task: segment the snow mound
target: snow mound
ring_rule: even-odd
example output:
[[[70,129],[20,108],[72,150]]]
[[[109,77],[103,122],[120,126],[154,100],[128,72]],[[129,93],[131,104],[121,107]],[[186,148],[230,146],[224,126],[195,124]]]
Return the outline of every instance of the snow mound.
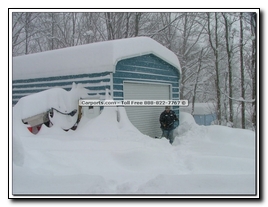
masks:
[[[105,107],[102,111],[100,115],[92,119],[87,120],[83,116],[82,124],[78,126],[76,131],[76,135],[80,137],[84,137],[84,135],[98,141],[103,140],[110,139],[115,140],[123,138],[124,140],[124,133],[129,133],[135,135],[140,135],[138,136],[129,136],[129,138],[134,138],[142,136],[146,137],[148,139],[152,139],[144,135],[130,122],[128,118],[124,107],[114,107]],[[105,96],[106,100],[110,100],[112,98],[107,94],[109,94],[107,90]]]
[[[198,126],[190,114],[180,112],[180,126],[174,130],[175,140],[171,146],[166,138],[156,139],[144,135],[135,128],[129,120],[124,107],[105,107],[100,115],[92,119],[82,118],[76,130],[65,131],[55,124],[50,128],[43,126],[38,134],[34,135],[29,132],[21,121],[22,111],[31,109],[18,103],[13,109],[13,193],[16,195],[20,194],[29,195],[35,194],[46,195],[50,194],[54,195],[61,194],[85,195],[106,194],[112,195],[123,194],[160,194],[164,195],[207,194],[244,194],[253,195],[256,189],[255,164],[255,136],[253,131],[237,129],[221,126]],[[39,94],[40,101],[44,98]],[[31,113],[26,111],[25,114]]]
[[[180,124],[174,131],[174,136],[176,136],[180,135],[181,136],[186,133],[194,127],[198,127],[198,126],[195,121],[192,115],[188,113],[184,112],[180,112],[179,117]]]

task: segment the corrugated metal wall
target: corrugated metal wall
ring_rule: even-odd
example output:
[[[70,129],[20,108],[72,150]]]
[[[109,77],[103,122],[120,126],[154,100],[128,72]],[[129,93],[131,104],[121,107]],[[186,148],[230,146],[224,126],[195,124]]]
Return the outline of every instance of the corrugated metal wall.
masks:
[[[152,54],[148,54],[150,55],[145,55],[122,60],[117,63],[116,70],[115,74],[113,74],[113,95],[115,100],[132,99],[140,98],[141,99],[168,99],[179,100],[179,72],[176,68],[159,58]],[[154,136],[160,136],[159,121],[158,121],[160,114],[157,114],[164,110],[164,106],[163,108],[158,110],[152,120],[146,120],[152,118],[152,116],[148,117],[148,114],[144,113],[141,113],[141,109],[137,109],[136,113],[140,115],[140,120],[145,120],[153,122],[152,129],[147,129],[147,135]],[[138,129],[143,130],[142,122],[138,124],[136,118],[131,118],[134,113],[134,110],[131,110],[131,114],[129,118]],[[128,88],[124,88],[127,82],[131,83],[140,82],[140,93],[138,93],[138,87],[133,87],[133,91],[131,93],[131,84],[127,84]],[[173,107],[173,109],[178,116],[179,114],[179,107]],[[151,84],[146,87],[144,84]],[[169,94],[162,94],[163,91]],[[149,132],[153,130],[155,131],[155,133]],[[149,93],[155,93],[150,95]],[[167,90],[167,86],[169,86]],[[147,92],[144,90],[148,90]]]
[[[111,76],[109,72],[103,72],[105,73],[84,74],[64,76],[50,77],[43,78],[27,79],[17,80],[13,80],[12,95],[12,104],[15,105],[20,98],[30,94],[35,93],[54,87],[60,87],[66,90],[71,90],[73,82],[82,84],[83,86],[91,91],[89,95],[105,95],[106,88],[110,89]]]

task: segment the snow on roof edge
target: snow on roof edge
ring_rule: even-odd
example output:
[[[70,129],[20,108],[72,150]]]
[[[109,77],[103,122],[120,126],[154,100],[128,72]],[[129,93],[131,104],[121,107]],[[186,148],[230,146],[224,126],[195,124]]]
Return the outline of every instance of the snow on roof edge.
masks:
[[[134,38],[129,38],[99,42],[89,44],[43,52],[27,55],[15,57],[13,59],[13,79],[16,80],[23,79],[47,77],[65,75],[71,75],[87,73],[110,72],[115,72],[115,66],[119,60],[146,54],[153,54],[177,68],[181,74],[181,69],[179,61],[176,55],[171,51],[156,41],[148,37],[136,37]]]

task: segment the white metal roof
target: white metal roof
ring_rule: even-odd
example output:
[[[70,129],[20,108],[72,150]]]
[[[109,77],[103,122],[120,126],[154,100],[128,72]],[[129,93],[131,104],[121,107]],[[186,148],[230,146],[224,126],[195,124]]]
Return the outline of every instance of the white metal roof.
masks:
[[[152,39],[147,37],[134,37],[136,38],[131,38],[107,41],[72,47],[37,53],[33,54],[16,57],[13,58],[13,80],[46,77],[68,75],[72,75],[88,73],[110,72],[114,72],[116,64],[120,60],[132,57],[148,54],[153,54],[177,68],[181,74],[181,68],[177,56],[171,51],[159,43]]]

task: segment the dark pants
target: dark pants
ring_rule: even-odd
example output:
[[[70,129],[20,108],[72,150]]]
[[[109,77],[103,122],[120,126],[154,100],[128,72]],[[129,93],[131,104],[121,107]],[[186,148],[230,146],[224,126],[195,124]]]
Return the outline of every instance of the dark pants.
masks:
[[[173,133],[173,129],[165,129],[161,128],[162,130],[162,136],[160,137],[164,137],[168,139],[171,145],[173,143],[174,139]]]

